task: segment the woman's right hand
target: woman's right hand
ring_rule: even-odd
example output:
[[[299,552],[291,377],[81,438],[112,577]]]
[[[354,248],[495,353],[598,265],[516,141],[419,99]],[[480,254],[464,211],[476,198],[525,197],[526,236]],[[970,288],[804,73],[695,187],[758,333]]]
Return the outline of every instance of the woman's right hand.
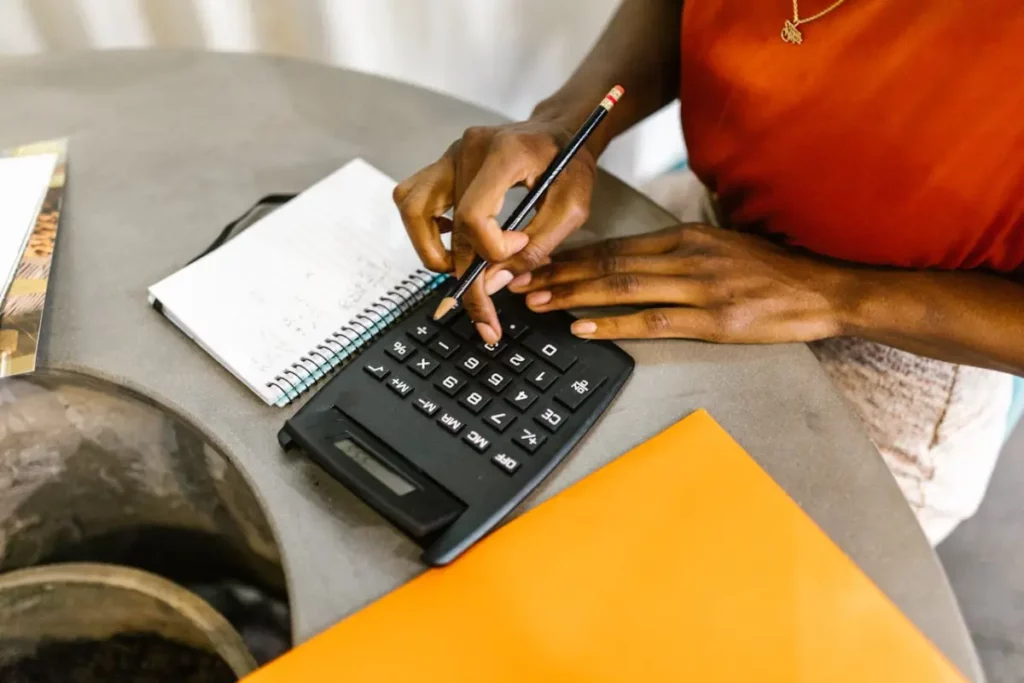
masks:
[[[433,271],[463,274],[477,254],[491,264],[463,298],[463,305],[485,343],[497,343],[502,331],[490,296],[504,287],[515,276],[547,263],[551,252],[587,219],[596,171],[596,158],[586,146],[580,149],[542,199],[530,224],[521,232],[503,232],[497,218],[508,190],[520,184],[531,188],[561,148],[568,142],[576,127],[551,120],[535,119],[501,126],[468,128],[460,139],[454,142],[440,159],[398,184],[393,195],[411,240],[424,265]],[[448,253],[440,239],[443,232],[452,232],[452,252]],[[443,215],[453,208],[454,221]]]

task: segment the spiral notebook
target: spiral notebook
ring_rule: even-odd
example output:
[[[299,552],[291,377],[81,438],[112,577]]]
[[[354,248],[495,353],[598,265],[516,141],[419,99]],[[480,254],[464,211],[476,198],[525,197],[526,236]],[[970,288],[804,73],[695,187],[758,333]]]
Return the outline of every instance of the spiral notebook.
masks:
[[[396,322],[448,277],[423,270],[391,198],[395,181],[360,158],[350,162],[191,263],[150,287],[148,297],[153,306],[269,405],[285,406],[304,393]]]

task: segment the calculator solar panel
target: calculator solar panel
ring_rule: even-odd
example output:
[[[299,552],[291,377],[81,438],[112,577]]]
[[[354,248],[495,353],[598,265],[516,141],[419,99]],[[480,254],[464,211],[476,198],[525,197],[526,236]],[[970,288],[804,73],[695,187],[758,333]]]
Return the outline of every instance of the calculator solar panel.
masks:
[[[499,345],[483,345],[467,315],[459,311],[437,324],[429,317],[445,293],[438,291],[373,343],[322,388],[283,428],[278,436],[284,448],[298,448],[424,548],[423,561],[437,566],[451,561],[500,522],[549,475],[603,413],[632,372],[633,359],[612,343],[575,339],[568,330],[573,318],[565,313],[533,314],[518,297],[504,292],[495,297],[504,331]]]

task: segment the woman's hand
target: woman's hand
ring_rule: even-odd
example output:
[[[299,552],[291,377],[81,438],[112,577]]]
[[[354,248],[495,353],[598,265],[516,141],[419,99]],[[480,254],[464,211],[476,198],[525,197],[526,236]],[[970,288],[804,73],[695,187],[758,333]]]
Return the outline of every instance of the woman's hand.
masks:
[[[414,247],[424,264],[433,271],[464,273],[477,253],[492,264],[484,276],[476,280],[462,302],[485,342],[496,343],[500,337],[500,326],[490,295],[507,285],[514,275],[527,272],[548,261],[549,253],[586,220],[596,171],[596,159],[586,147],[581,149],[546,193],[528,227],[521,232],[503,232],[497,220],[507,191],[516,185],[532,186],[573,132],[573,127],[554,120],[534,119],[526,122],[494,127],[477,127],[466,130],[461,139],[452,144],[440,159],[397,185],[394,198]],[[440,234],[452,231],[452,254],[445,249]],[[454,207],[453,221],[443,215]]]
[[[527,292],[527,306],[537,312],[617,305],[637,305],[647,307],[638,312],[620,316],[580,319],[571,328],[578,337],[610,339],[667,337],[697,339],[726,343],[767,343],[809,341],[839,335],[842,331],[840,307],[846,271],[827,262],[782,248],[760,237],[699,225],[683,225],[641,236],[612,240],[556,255],[554,262],[514,279],[509,288],[515,292]]]

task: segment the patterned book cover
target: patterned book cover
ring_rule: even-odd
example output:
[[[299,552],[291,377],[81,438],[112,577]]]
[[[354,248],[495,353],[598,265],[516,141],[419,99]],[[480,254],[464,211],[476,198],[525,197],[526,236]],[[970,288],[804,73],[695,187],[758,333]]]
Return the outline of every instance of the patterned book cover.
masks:
[[[67,153],[67,139],[57,139],[33,143],[0,151],[0,157],[29,156],[40,154],[57,154],[58,158],[43,202],[27,245],[23,253],[10,288],[0,310],[0,378],[33,371],[36,366],[37,350],[48,282],[64,190]]]

